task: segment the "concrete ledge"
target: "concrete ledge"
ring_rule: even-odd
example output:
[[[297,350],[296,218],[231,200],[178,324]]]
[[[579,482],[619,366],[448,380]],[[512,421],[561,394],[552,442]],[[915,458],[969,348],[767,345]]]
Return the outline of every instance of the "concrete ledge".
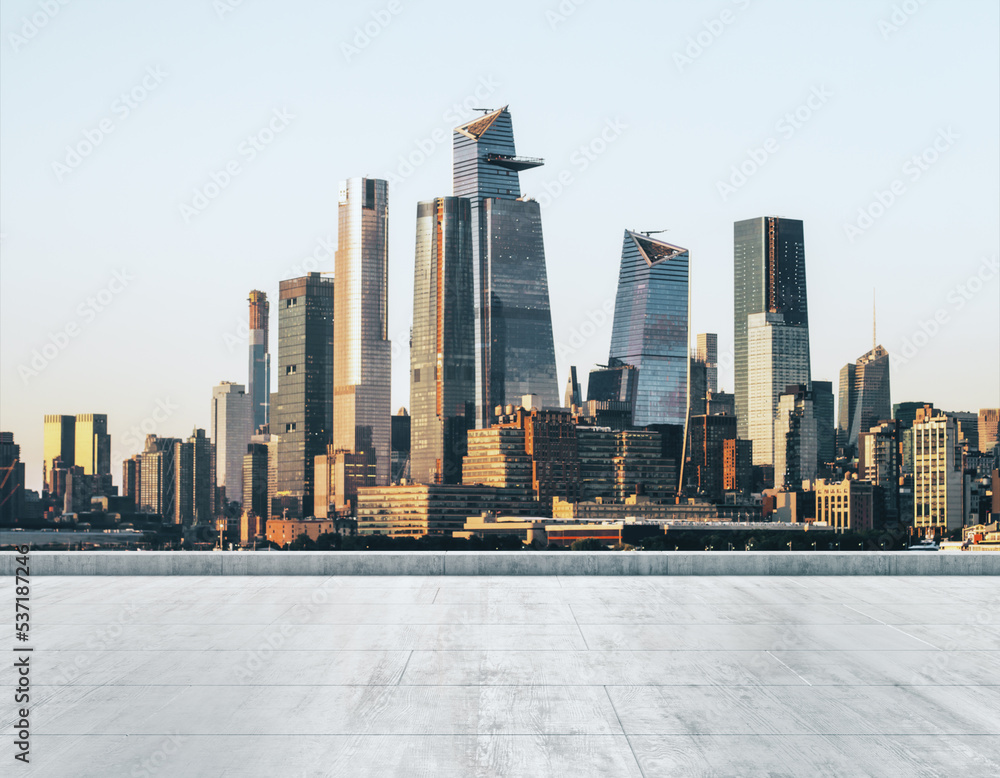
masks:
[[[1000,575],[1000,553],[978,552],[545,552],[177,552],[79,552],[41,551],[30,553],[30,575],[125,576],[217,576],[310,575],[314,576],[403,575],[439,576],[444,575],[505,576],[578,575],[625,576],[655,575],[822,576],[845,575],[868,576],[901,575]],[[0,553],[0,575],[13,576],[17,566],[14,552]]]

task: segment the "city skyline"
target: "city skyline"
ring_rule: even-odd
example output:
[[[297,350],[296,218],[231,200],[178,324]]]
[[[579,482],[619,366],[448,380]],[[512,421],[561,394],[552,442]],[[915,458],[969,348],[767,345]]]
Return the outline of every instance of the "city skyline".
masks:
[[[877,26],[884,13],[849,2],[823,21],[860,47],[862,64],[822,66],[823,42],[806,32],[791,47],[818,47],[800,74],[763,61],[753,79],[777,75],[767,100],[754,109],[737,91],[749,83],[741,76],[723,94],[744,119],[730,131],[714,128],[718,115],[695,92],[715,85],[748,47],[812,18],[807,10],[750,8],[716,42],[682,67],[675,58],[703,28],[702,11],[642,9],[678,30],[653,64],[649,53],[633,55],[640,85],[613,84],[585,62],[565,83],[565,96],[538,89],[528,77],[577,36],[598,38],[610,17],[595,6],[582,6],[554,27],[540,8],[516,6],[529,22],[527,41],[549,49],[499,67],[467,50],[471,67],[433,87],[384,63],[423,23],[402,13],[354,59],[333,50],[337,70],[352,78],[367,68],[394,76],[396,102],[382,106],[361,95],[361,83],[347,83],[337,105],[364,105],[372,114],[336,132],[349,154],[319,146],[312,132],[331,128],[316,93],[290,86],[306,61],[290,52],[276,75],[266,75],[240,53],[238,89],[217,108],[204,110],[192,80],[200,62],[210,83],[229,72],[214,58],[163,45],[144,51],[142,34],[75,74],[60,67],[58,87],[26,71],[62,51],[68,64],[82,39],[117,41],[123,26],[143,21],[98,10],[60,17],[18,51],[7,41],[3,51],[5,175],[0,191],[3,206],[0,428],[13,431],[27,463],[28,488],[41,486],[42,419],[45,413],[108,412],[116,484],[121,460],[143,449],[130,432],[152,419],[156,435],[183,437],[194,427],[208,428],[205,393],[222,379],[247,384],[246,291],[260,288],[276,301],[278,281],[334,268],[336,180],[362,171],[390,179],[389,336],[392,345],[392,409],[408,403],[406,332],[412,319],[413,204],[448,192],[450,130],[477,117],[471,110],[510,104],[518,117],[519,146],[545,158],[547,166],[526,176],[522,190],[541,204],[556,349],[556,391],[564,386],[570,364],[584,373],[607,357],[621,224],[670,228],[699,260],[692,268],[692,332],[719,333],[719,388],[733,391],[729,316],[733,221],[774,213],[803,220],[806,235],[813,379],[831,380],[870,343],[867,316],[855,313],[873,286],[880,290],[880,340],[893,358],[893,400],[927,399],[940,408],[972,411],[997,404],[996,250],[996,185],[977,174],[997,159],[995,103],[995,47],[972,44],[978,31],[929,6],[888,37]],[[126,118],[112,111],[114,130],[92,154],[59,178],[51,166],[95,127],[118,93],[134,87],[147,93]],[[245,172],[187,221],[180,212],[233,157]],[[272,13],[245,6],[224,19],[177,17],[214,35],[227,25],[266,28]],[[670,114],[687,114],[683,121],[666,123],[666,109],[634,101],[655,77],[672,85]],[[931,35],[942,46],[961,44],[971,61],[926,63],[921,60]],[[890,94],[870,82],[870,64],[906,69],[910,77]],[[46,127],[31,138],[17,107],[44,90],[54,103],[24,111]],[[947,241],[955,258],[945,265],[911,261],[924,246]],[[322,11],[347,41],[364,13]],[[66,213],[68,242],[42,228],[34,213]],[[0,15],[0,31],[15,32],[31,4],[7,4]],[[287,192],[290,177],[313,201],[294,196],[294,215],[265,192]],[[31,357],[62,333],[67,344],[38,371]],[[680,195],[643,184],[652,172],[682,182]],[[189,313],[166,334],[160,322],[178,299]],[[115,192],[134,191],[139,173],[152,175],[147,192],[125,204]],[[240,140],[252,130],[261,149],[252,161],[238,151]],[[927,147],[941,159],[924,171],[908,161]],[[422,145],[431,150],[409,176],[402,163]],[[165,113],[197,120],[198,133],[184,133]],[[767,161],[741,184],[730,168],[751,170],[762,153]],[[960,83],[973,67],[979,104]],[[980,345],[983,360],[959,360],[970,342]],[[856,132],[844,130],[860,111],[873,119]],[[638,187],[639,195],[612,202],[607,193]],[[986,29],[997,10],[985,3],[978,7]],[[961,211],[968,226],[956,235],[949,225]],[[777,153],[762,151],[770,133],[781,141]],[[46,288],[45,305],[20,290]],[[793,132],[773,129],[790,112]],[[130,166],[155,152],[163,161]]]

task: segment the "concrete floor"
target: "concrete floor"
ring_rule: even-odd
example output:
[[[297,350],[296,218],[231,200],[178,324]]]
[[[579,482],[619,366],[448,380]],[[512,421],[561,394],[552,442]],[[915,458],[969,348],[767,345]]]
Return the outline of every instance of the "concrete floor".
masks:
[[[997,776],[1000,767],[1000,579],[978,577],[497,577],[355,577],[42,577],[33,579],[31,592],[32,682],[30,770],[2,755],[5,775],[72,776],[645,776]],[[12,752],[13,701],[3,692],[3,751]],[[13,613],[13,582],[1,582],[5,614]],[[12,647],[12,617],[7,615],[3,631]]]

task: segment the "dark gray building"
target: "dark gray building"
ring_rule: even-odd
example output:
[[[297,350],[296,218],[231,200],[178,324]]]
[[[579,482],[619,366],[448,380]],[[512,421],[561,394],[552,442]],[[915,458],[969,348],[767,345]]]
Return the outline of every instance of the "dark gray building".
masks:
[[[462,459],[467,454],[467,430],[475,425],[476,379],[475,365],[473,268],[471,202],[468,198],[445,197],[417,204],[417,219],[413,313],[414,319],[410,350],[411,371],[410,394],[410,477],[413,482],[423,484],[456,484],[462,481]]]
[[[890,385],[890,360],[888,352],[881,346],[876,346],[853,363],[845,365],[840,372],[840,394],[838,414],[837,446],[849,459],[857,454],[859,436],[880,422],[891,418]]]
[[[505,106],[453,130],[453,195],[470,198],[475,322],[476,427],[489,426],[496,406],[519,405],[523,395],[537,394],[542,407],[558,407],[557,377],[539,202],[521,196],[518,172],[543,165],[541,159],[518,156],[515,149],[510,113]]]
[[[287,508],[290,519],[313,516],[314,457],[325,454],[332,437],[333,416],[334,308],[334,280],[314,272],[302,277],[281,282],[279,296],[278,391],[272,395],[270,431],[278,436],[276,499],[280,501],[282,510]]]
[[[781,313],[785,326],[808,327],[808,313],[803,228],[803,221],[778,217],[758,217],[734,222],[734,359],[736,408],[739,439],[750,439],[748,319],[750,315],[764,313]]]
[[[833,393],[832,382],[826,381],[813,381],[812,386],[814,409],[817,431],[817,448],[818,464],[821,474],[825,465],[835,462],[836,458],[835,398]]]

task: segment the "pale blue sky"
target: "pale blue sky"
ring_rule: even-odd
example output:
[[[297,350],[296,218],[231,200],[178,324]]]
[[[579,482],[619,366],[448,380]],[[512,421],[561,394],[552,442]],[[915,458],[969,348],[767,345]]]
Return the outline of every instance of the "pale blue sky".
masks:
[[[394,342],[393,406],[408,405],[408,352],[416,201],[451,193],[450,140],[456,104],[511,108],[519,153],[546,158],[546,166],[522,175],[522,189],[541,200],[561,392],[571,363],[583,374],[607,356],[622,229],[669,229],[665,239],[691,249],[693,333],[718,332],[723,355],[732,350],[732,221],[772,213],[804,220],[814,378],[836,381],[839,368],[871,347],[871,289],[878,289],[879,340],[894,355],[911,355],[892,369],[893,401],[926,400],[953,411],[1000,404],[998,125],[998,8],[995,0],[907,2],[764,0],[725,2],[428,2],[307,2],[180,0],[156,3],[70,0],[51,17],[39,0],[4,0],[0,22],[0,428],[14,432],[27,464],[29,488],[40,488],[43,413],[109,413],[116,483],[122,458],[142,448],[130,427],[178,437],[207,426],[211,388],[221,380],[246,381],[246,292],[257,287],[276,297],[279,280],[308,270],[301,263],[336,235],[337,182],[346,177],[400,175],[390,194],[390,336]],[[186,220],[181,210],[232,160],[241,170],[199,214]],[[34,354],[67,328],[76,333],[36,375],[27,375]],[[96,136],[102,124],[111,130],[85,159],[67,161],[66,147]],[[719,191],[741,164],[752,170],[755,156],[765,163],[731,191]],[[422,146],[431,153],[414,170],[400,169],[400,159]],[[253,159],[245,142],[273,121],[273,140],[265,132]],[[377,33],[366,46],[355,30],[366,25]],[[935,144],[922,169],[910,160]],[[869,209],[879,217],[859,224],[858,209]],[[893,6],[915,10],[901,25]],[[723,356],[721,384],[734,386]],[[919,334],[937,316],[934,337]],[[559,175],[570,184],[552,198]],[[311,268],[333,271],[332,257]],[[896,181],[892,205],[880,205]],[[591,160],[578,150],[595,144]]]

